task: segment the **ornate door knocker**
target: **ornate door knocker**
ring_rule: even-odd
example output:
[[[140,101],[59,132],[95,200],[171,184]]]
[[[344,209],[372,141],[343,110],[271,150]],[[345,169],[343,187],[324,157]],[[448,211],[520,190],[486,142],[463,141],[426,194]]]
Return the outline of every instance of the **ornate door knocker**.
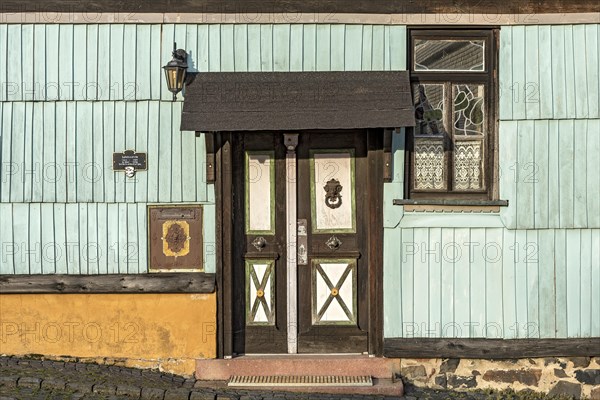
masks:
[[[325,201],[326,205],[330,208],[334,209],[339,208],[342,204],[342,198],[340,193],[343,188],[339,181],[336,179],[330,179],[324,187],[325,192],[326,190]]]

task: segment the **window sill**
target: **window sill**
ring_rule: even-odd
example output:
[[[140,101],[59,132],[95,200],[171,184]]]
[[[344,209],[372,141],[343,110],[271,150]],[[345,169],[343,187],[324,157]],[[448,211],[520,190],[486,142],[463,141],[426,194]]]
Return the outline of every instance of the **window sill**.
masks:
[[[508,206],[508,200],[475,200],[453,199],[440,200],[418,199],[395,199],[393,202],[394,205],[400,205],[404,206],[404,211],[409,212],[445,212],[468,213],[496,213],[500,211],[500,207]]]

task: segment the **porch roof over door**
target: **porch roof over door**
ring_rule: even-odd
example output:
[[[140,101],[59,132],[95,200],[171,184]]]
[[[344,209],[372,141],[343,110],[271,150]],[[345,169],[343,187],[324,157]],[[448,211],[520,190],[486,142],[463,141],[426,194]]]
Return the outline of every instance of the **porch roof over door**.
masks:
[[[390,128],[414,126],[414,113],[408,73],[404,71],[366,71],[362,72],[245,72],[199,73],[186,88],[181,124],[181,130],[202,131],[239,131],[372,128]]]

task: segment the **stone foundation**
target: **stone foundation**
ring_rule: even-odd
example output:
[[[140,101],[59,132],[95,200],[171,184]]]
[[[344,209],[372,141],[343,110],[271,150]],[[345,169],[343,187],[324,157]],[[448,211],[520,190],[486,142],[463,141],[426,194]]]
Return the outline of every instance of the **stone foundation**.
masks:
[[[461,390],[474,389],[493,389],[497,390],[512,389],[516,391],[526,390],[547,393],[554,395],[563,395],[579,398],[600,399],[600,357],[578,357],[574,358],[536,358],[500,360],[474,359],[401,359],[401,377],[407,383],[420,387]]]

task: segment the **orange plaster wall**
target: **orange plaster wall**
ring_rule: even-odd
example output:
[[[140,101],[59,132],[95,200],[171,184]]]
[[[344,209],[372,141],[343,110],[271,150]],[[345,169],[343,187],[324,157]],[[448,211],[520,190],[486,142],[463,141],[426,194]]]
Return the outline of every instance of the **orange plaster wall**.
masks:
[[[194,370],[194,360],[200,358],[214,358],[216,354],[216,294],[54,294],[0,295],[0,353],[13,355],[36,354],[53,357],[63,356],[93,359],[108,359],[129,366],[152,367],[190,376]]]

